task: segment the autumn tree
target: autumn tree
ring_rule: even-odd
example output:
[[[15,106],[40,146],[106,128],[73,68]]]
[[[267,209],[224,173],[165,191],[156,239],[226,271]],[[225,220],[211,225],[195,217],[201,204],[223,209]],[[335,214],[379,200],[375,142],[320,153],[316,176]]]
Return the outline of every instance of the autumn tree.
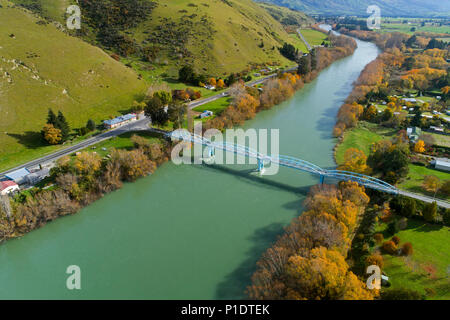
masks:
[[[358,173],[365,174],[369,173],[369,169],[370,169],[367,165],[366,160],[367,162],[367,157],[364,152],[358,149],[354,148],[350,148],[345,151],[343,164],[338,167],[339,170],[354,172]]]
[[[425,152],[425,144],[423,140],[419,140],[415,143],[414,148],[414,152],[418,153],[422,153]]]
[[[437,215],[437,204],[434,200],[434,202],[425,204],[425,205],[422,211],[423,216],[426,222],[432,222],[436,219]]]
[[[424,178],[422,186],[423,186],[426,191],[430,192],[435,193],[439,190],[440,186],[440,180],[437,176],[431,175],[426,175]]]
[[[50,144],[55,145],[61,142],[62,138],[62,134],[60,129],[55,128],[52,124],[46,124],[43,128],[42,133],[45,140]]]

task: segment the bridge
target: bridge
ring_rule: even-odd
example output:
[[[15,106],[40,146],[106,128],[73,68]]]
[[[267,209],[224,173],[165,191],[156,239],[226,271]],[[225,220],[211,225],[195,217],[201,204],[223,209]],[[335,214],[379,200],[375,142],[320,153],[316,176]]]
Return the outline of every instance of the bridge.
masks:
[[[258,171],[261,172],[264,170],[264,166],[271,163],[316,175],[320,177],[320,183],[323,184],[325,178],[330,178],[342,181],[353,181],[368,188],[396,195],[399,194],[399,190],[395,187],[381,180],[368,176],[352,172],[337,170],[330,170],[324,169],[314,164],[304,160],[288,156],[281,155],[273,156],[266,155],[248,147],[225,141],[212,141],[200,135],[190,133],[185,130],[175,130],[167,135],[172,139],[203,145],[207,148],[209,157],[213,157],[216,150],[221,150],[250,158],[257,159],[258,167]]]

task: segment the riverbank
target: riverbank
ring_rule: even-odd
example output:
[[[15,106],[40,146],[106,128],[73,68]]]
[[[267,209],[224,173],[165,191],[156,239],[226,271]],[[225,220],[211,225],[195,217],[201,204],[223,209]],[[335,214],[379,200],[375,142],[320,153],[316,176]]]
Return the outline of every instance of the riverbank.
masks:
[[[18,196],[12,206],[13,214],[10,218],[1,211],[0,228],[0,243],[12,238],[19,237],[61,216],[73,214],[109,193],[121,188],[124,182],[132,182],[155,171],[157,167],[169,159],[171,147],[168,143],[150,143],[141,137],[135,135],[133,142],[135,149],[130,151],[113,150],[102,159],[96,152],[85,152],[77,154],[73,159],[67,156],[58,160],[58,165],[52,172],[53,187],[49,190],[36,189],[23,195]],[[321,47],[309,61],[311,71],[301,77],[297,74],[285,73],[276,79],[268,81],[264,87],[264,91],[260,94],[258,90],[239,85],[235,86],[233,91],[239,91],[232,94],[233,102],[222,115],[206,123],[205,128],[214,128],[219,129],[230,128],[235,125],[242,125],[245,121],[254,117],[257,112],[269,109],[292,97],[295,91],[303,88],[304,84],[310,82],[317,77],[319,72],[337,60],[352,54],[356,48],[356,44],[351,38],[334,37],[330,40],[334,47],[327,49]]]
[[[0,280],[3,284],[0,290],[0,298],[89,299],[241,299],[255,269],[256,262],[294,217],[298,217],[303,211],[302,204],[310,187],[316,184],[318,178],[282,167],[276,176],[256,176],[248,173],[255,169],[254,165],[189,165],[177,166],[169,161],[161,166],[149,177],[125,184],[122,189],[106,195],[83,209],[77,214],[58,219],[18,240],[9,241],[0,247]],[[338,107],[351,91],[352,84],[366,64],[376,57],[377,51],[373,44],[358,41],[358,47],[353,55],[335,62],[286,102],[260,113],[243,124],[243,129],[268,129],[275,128],[280,130],[280,153],[304,159],[325,168],[335,167],[331,152],[335,141],[331,134]],[[82,272],[82,291],[68,291],[65,287],[67,265],[79,265]]]

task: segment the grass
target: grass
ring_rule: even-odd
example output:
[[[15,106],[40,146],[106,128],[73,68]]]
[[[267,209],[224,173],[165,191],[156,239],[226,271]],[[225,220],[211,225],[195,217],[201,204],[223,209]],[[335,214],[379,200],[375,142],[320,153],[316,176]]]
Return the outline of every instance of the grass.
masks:
[[[305,38],[311,46],[321,45],[323,41],[327,42],[329,42],[325,40],[329,37],[327,35],[319,31],[312,29],[301,29],[301,32]]]
[[[48,108],[52,108],[56,111],[60,110],[64,113],[72,128],[78,128],[84,126],[89,118],[99,123],[103,119],[120,114],[129,109],[136,96],[144,92],[147,86],[145,82],[137,79],[137,74],[111,58],[101,50],[78,39],[64,34],[51,24],[43,25],[36,24],[40,19],[20,9],[8,7],[8,1],[0,0],[0,31],[0,41],[1,45],[0,54],[0,67],[11,75],[11,84],[4,78],[0,78],[0,88],[1,100],[0,111],[2,118],[0,125],[0,170],[4,170],[54,151],[62,146],[45,146],[39,133],[46,121]],[[21,66],[17,61],[23,61]],[[16,37],[9,37],[12,33]]]
[[[426,288],[430,288],[435,291],[435,294],[426,296],[429,299],[450,299],[450,285],[448,279],[448,269],[450,265],[450,247],[448,246],[450,233],[450,228],[426,223],[422,221],[413,219],[409,219],[407,228],[398,232],[396,235],[401,239],[400,245],[405,242],[411,242],[414,251],[411,257],[383,255],[385,263],[383,270],[389,277],[391,288],[406,288],[416,290],[423,294],[426,294]],[[389,236],[386,232],[387,224],[383,223],[377,227],[377,231],[384,233],[385,238]]]
[[[409,164],[409,172],[407,176],[398,186],[399,188],[413,192],[424,194],[431,196],[435,194],[425,191],[422,186],[423,180],[426,175],[432,175],[437,176],[440,180],[442,182],[450,180],[450,173],[445,172],[422,166],[415,165],[413,164]],[[446,196],[442,194],[437,193],[436,197],[447,200],[450,200],[450,196]]]
[[[427,135],[430,135],[434,138],[435,142],[436,145],[445,147],[450,148],[450,136],[441,134],[426,132]]]
[[[356,148],[363,151],[368,156],[370,152],[370,148],[371,144],[390,137],[395,133],[395,130],[389,128],[385,128],[372,123],[367,122],[363,121],[359,121],[357,127],[354,128],[345,132],[342,142],[337,146],[336,153],[336,160],[337,164],[342,164],[344,160],[344,155],[346,150],[350,148]]]
[[[219,114],[230,105],[231,101],[231,97],[224,97],[216,100],[203,105],[197,107],[193,109],[193,111],[200,112],[202,112],[206,110],[212,111],[215,115]]]
[[[159,143],[160,139],[155,136],[155,134],[148,132],[128,132],[123,134],[101,142],[87,148],[81,151],[97,152],[96,153],[103,157],[109,154],[113,148],[118,149],[130,150],[134,149],[134,145],[130,138],[134,135],[137,135],[145,138],[153,143]]]

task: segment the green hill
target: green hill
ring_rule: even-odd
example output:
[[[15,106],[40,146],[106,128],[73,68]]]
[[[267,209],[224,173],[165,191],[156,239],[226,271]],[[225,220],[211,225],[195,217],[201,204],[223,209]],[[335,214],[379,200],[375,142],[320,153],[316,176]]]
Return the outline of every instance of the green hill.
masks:
[[[138,80],[137,74],[99,49],[77,38],[69,36],[59,30],[52,24],[48,24],[24,9],[10,7],[10,3],[4,0],[0,0],[0,112],[2,116],[0,123],[0,169],[4,169],[33,158],[46,152],[53,151],[55,147],[43,147],[39,133],[46,120],[48,108],[63,111],[70,124],[74,128],[84,126],[89,118],[99,121],[130,107],[136,95],[144,92],[147,87],[143,80]]]
[[[382,16],[420,17],[425,16],[450,17],[450,1],[430,0],[425,1],[421,0],[255,0],[262,2],[270,3],[303,11],[309,14],[342,15],[350,15],[369,16],[366,11],[368,5],[377,5],[380,7]]]
[[[213,76],[222,76],[231,72],[240,72],[252,64],[261,64],[276,61],[280,66],[291,63],[280,55],[277,48],[282,46],[284,42],[295,43],[285,30],[281,22],[289,22],[292,18],[304,23],[312,22],[311,18],[301,13],[283,9],[281,15],[273,9],[267,10],[251,0],[172,0],[168,2],[164,0],[96,0],[95,7],[92,1],[78,0],[82,13],[82,29],[78,35],[109,50],[117,52],[131,61],[137,61],[141,65],[140,72],[150,72],[156,79],[160,75],[174,77],[181,66],[185,64],[192,64],[198,72]],[[64,23],[65,19],[65,10],[68,0],[14,0],[14,2],[25,6],[51,19]],[[141,6],[140,14],[127,9],[136,6]],[[147,66],[142,65],[143,60],[148,60]],[[117,10],[109,10],[113,5]],[[280,17],[279,21],[273,17]]]

